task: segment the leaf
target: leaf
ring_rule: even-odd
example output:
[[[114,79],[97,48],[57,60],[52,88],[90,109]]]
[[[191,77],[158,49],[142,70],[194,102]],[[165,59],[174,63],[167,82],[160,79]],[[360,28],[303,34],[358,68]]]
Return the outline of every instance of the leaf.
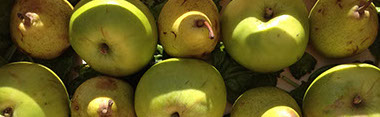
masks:
[[[306,92],[308,88],[315,79],[321,74],[327,70],[339,64],[331,64],[333,65],[328,65],[320,68],[313,72],[309,77],[307,82],[303,81],[302,80],[302,84],[298,87],[290,92],[290,94],[296,101],[300,107],[302,107],[302,103],[304,95]]]
[[[265,86],[276,86],[277,82],[277,77],[279,76],[282,71],[280,71],[272,73],[265,73],[267,74],[253,72],[242,66],[230,57],[228,53],[224,51],[224,47],[223,43],[219,43],[216,48],[211,54],[211,62],[210,62],[221,74],[225,82],[226,87],[227,91],[227,98],[230,103],[234,103],[237,98],[246,91],[252,88],[260,87]]]
[[[314,71],[315,64],[316,66],[317,61],[313,56],[305,52],[301,59],[299,60],[294,64],[289,67],[289,69],[291,73],[294,77],[294,78],[298,80],[303,76],[308,73],[310,73],[313,69]]]

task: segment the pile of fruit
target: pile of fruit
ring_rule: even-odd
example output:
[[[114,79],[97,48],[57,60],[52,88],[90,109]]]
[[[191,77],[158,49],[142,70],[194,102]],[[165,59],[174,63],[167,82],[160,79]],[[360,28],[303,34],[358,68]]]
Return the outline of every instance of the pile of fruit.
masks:
[[[380,79],[380,42],[379,25],[380,1],[363,0],[201,0],[22,0],[1,0],[0,8],[0,117],[167,117],[293,117],[380,116]]]

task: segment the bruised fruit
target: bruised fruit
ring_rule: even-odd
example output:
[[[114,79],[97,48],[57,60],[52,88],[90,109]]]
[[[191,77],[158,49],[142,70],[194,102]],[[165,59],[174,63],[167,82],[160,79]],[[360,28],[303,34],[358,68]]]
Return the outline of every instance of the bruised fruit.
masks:
[[[86,81],[77,88],[71,100],[71,116],[74,117],[136,117],[133,104],[133,99],[134,95],[133,88],[126,82],[111,77],[103,76],[99,76],[90,79]]]
[[[274,87],[261,87],[257,88],[251,89],[243,93],[235,102],[231,113],[231,117],[301,117],[298,115],[302,115],[301,110],[294,99],[287,93],[284,91],[278,88]]]
[[[73,11],[73,8],[70,3],[66,0],[16,0],[11,13],[10,22],[10,30],[13,42],[17,45],[20,50],[31,57],[43,59],[52,59],[57,57],[64,53],[65,50],[70,46],[68,30],[69,26],[70,17]]]
[[[171,58],[160,62],[151,67],[142,77],[137,85],[135,97],[135,109],[138,117],[222,117],[223,115],[226,104],[226,91],[223,79],[219,72],[211,65],[201,60],[195,59]]]
[[[218,10],[216,6],[212,0],[170,0],[166,2],[161,11],[158,20],[158,25],[160,38],[160,42],[164,48],[165,52],[169,55],[175,57],[187,57],[206,58],[214,49],[216,45],[219,41],[219,15]]]
[[[16,62],[5,65],[0,68],[0,117],[69,117],[69,99],[68,94],[64,85],[57,75],[52,71],[48,68],[42,65],[29,62]]]
[[[153,57],[157,42],[157,31],[153,16],[150,13],[147,8],[138,8],[141,7],[147,7],[142,5],[135,5],[130,2],[123,0],[93,0],[76,9],[71,18],[70,23],[70,42],[73,48],[79,56],[91,66],[95,70],[104,74],[115,76],[126,76],[137,72],[148,64]]]

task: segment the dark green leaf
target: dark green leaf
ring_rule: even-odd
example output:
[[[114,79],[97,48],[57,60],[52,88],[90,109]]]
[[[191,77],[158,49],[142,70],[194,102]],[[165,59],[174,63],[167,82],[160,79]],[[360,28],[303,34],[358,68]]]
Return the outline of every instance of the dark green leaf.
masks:
[[[298,80],[303,76],[308,73],[310,73],[313,69],[314,71],[314,68],[317,62],[315,58],[311,55],[305,52],[301,59],[299,60],[294,64],[289,67],[289,69],[291,73],[294,77],[295,78]]]

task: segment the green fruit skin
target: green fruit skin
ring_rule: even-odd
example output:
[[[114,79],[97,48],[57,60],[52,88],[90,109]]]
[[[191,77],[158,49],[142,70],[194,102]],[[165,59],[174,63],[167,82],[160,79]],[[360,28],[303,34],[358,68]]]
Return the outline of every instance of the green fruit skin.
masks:
[[[137,72],[146,65],[153,57],[157,42],[157,30],[152,14],[146,14],[134,5],[127,1],[121,0],[95,0],[87,3],[75,11],[71,18],[70,25],[70,42],[73,48],[83,60],[84,60],[94,69],[99,72],[113,76],[126,76]],[[109,49],[106,54],[101,53],[100,49],[102,43],[108,44]]]
[[[354,13],[360,4],[366,2],[366,0],[347,0],[339,2],[334,0],[319,0],[312,9],[309,17],[310,21],[310,32],[311,30],[310,38],[311,44],[319,53],[325,57],[330,58],[343,58],[352,56],[360,53],[367,49],[374,41],[378,32],[378,18],[376,10],[374,5],[372,4],[366,9],[365,14],[360,18],[355,18]]]
[[[70,112],[69,103],[69,99],[68,94],[64,85],[57,75],[52,71],[48,68],[39,64],[32,63],[28,62],[16,62],[5,65],[0,68],[0,115],[2,115],[4,109],[8,107],[12,107],[14,112],[12,117],[68,117]]]
[[[127,83],[121,80],[116,79],[111,77],[103,76],[97,76],[86,81],[79,86],[75,92],[73,97],[71,100],[71,117],[92,117],[99,114],[97,112],[100,105],[90,105],[90,102],[94,101],[100,98],[107,98],[112,99],[113,103],[112,108],[112,113],[113,117],[136,117],[133,104],[134,92],[132,87]]]
[[[309,31],[308,12],[303,1],[299,0],[268,0],[264,1],[258,0],[234,0],[227,5],[221,17],[222,35],[226,50],[236,61],[245,67],[253,71],[260,72],[275,72],[291,65],[301,58],[307,46],[309,35]],[[264,16],[266,8],[271,8],[274,14],[273,18],[268,21],[265,20]]]
[[[170,117],[173,113],[178,112],[181,117],[219,117],[223,116],[224,111],[226,104],[226,91],[223,79],[219,72],[212,66],[203,61],[196,59],[175,58],[171,58],[156,64],[147,71],[142,77],[136,88],[135,101],[135,109],[138,117]]]
[[[300,117],[297,115],[301,115],[301,110],[297,103],[296,102],[289,94],[282,90],[278,88],[274,87],[261,87],[257,88],[254,88],[249,90],[245,92],[237,99],[233,105],[233,108],[231,112],[231,117],[260,117],[265,115],[267,117],[273,116],[278,114],[279,111],[285,111],[292,115],[291,117]]]
[[[327,117],[348,116],[346,117],[354,116],[358,116],[379,117],[380,115],[380,69],[372,65],[367,64],[363,63],[358,63],[354,64],[344,64],[336,66],[326,71],[317,77],[309,87],[306,92],[303,101],[303,110],[304,116],[309,117]],[[363,99],[361,104],[358,106],[354,106],[353,99],[358,95]]]

